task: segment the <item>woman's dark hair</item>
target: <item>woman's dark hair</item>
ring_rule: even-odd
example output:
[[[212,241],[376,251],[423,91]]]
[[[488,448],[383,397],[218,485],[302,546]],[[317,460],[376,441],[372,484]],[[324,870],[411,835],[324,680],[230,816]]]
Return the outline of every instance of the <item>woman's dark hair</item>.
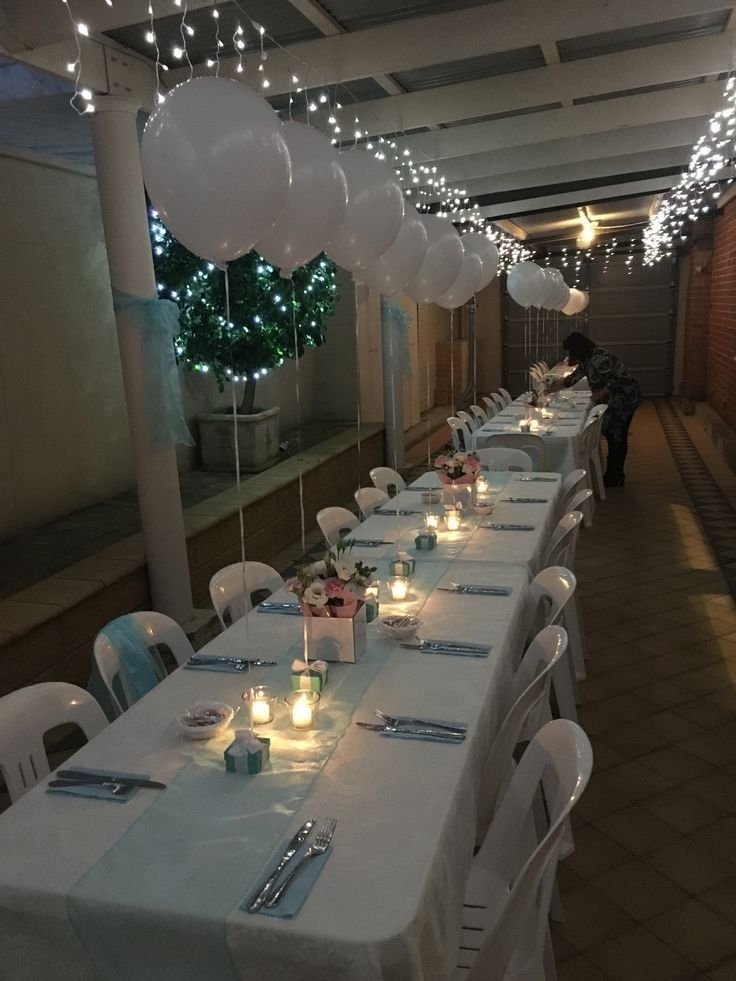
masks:
[[[579,332],[575,331],[568,335],[563,342],[563,348],[575,361],[579,362],[583,361],[590,356],[595,348],[594,342],[588,337]]]

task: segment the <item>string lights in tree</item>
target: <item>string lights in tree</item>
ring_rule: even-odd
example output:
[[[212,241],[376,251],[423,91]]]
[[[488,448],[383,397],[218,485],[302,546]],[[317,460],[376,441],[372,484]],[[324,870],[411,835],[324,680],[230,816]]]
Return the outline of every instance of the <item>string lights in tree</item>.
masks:
[[[222,391],[226,382],[246,382],[242,410],[252,411],[256,382],[271,369],[278,367],[288,359],[302,356],[308,347],[318,347],[325,341],[326,322],[333,313],[337,297],[336,266],[327,256],[322,255],[294,271],[292,281],[284,280],[273,267],[253,251],[228,264],[231,322],[225,320],[225,285],[222,270],[190,253],[168,232],[155,211],[151,211],[150,228],[159,298],[176,301],[180,310],[180,333],[175,343],[177,358],[191,370],[203,374],[213,373]]]
[[[726,168],[734,164],[734,138],[736,134],[736,77],[730,76],[724,94],[726,105],[711,116],[705,133],[694,146],[688,167],[675,188],[665,195],[656,213],[645,228],[643,239],[645,265],[652,265],[672,253],[678,243],[687,239],[687,226],[715,207],[721,192],[716,180]],[[730,173],[725,183],[732,183],[734,173]]]

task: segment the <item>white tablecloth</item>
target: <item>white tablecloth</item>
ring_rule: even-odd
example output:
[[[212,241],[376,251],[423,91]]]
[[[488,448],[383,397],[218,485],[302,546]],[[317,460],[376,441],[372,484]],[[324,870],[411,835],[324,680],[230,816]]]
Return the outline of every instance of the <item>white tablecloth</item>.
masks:
[[[556,418],[548,420],[543,418],[540,410],[529,407],[518,398],[487,423],[477,429],[472,435],[473,447],[477,449],[490,445],[488,437],[501,434],[512,434],[522,437],[528,434],[520,430],[521,421],[530,419],[536,422],[538,429],[533,435],[540,435],[545,442],[546,456],[545,469],[566,476],[576,468],[583,466],[581,432],[587,416],[588,396],[565,393],[563,399],[557,398],[550,408]]]
[[[467,721],[468,740],[457,746],[389,739],[349,726],[288,825],[290,834],[310,816],[339,818],[333,853],[297,917],[292,920],[247,915],[236,908],[227,916],[221,940],[230,951],[237,976],[250,981],[376,981],[445,979],[454,964],[462,896],[473,847],[475,802],[483,760],[507,702],[508,683],[520,650],[528,570],[520,565],[457,561],[443,569],[428,563],[417,567],[417,579],[511,585],[511,597],[464,596],[432,591],[422,611],[425,636],[451,636],[493,644],[488,659],[445,657],[395,648],[366,691],[355,717],[369,720],[376,709]],[[144,922],[145,940],[117,961],[114,972],[103,972],[80,942],[69,918],[68,896],[109,850],[123,848],[137,821],[162,813],[157,835],[184,871],[218,849],[218,799],[234,787],[231,781],[247,781],[254,808],[267,778],[224,774],[211,776],[220,790],[198,804],[213,820],[203,851],[184,835],[190,824],[176,808],[175,784],[159,796],[149,790],[121,805],[44,793],[45,781],[0,816],[0,957],[3,979],[157,979],[200,977],[220,981],[220,975],[208,970],[207,949],[196,940],[209,914],[205,902],[187,916],[150,897],[158,893],[143,862],[133,866],[140,877],[140,899],[118,905],[113,881],[104,911],[122,942]],[[146,772],[171,784],[189,760],[214,761],[230,737],[205,744],[184,741],[173,723],[174,714],[199,697],[215,697],[236,705],[247,682],[242,676],[179,669],[73,757],[74,764]],[[205,650],[290,658],[301,637],[302,621],[295,617],[254,613],[208,644]],[[284,762],[296,751],[292,730],[273,727],[272,758]],[[376,623],[370,626],[366,664],[386,644]],[[243,845],[223,858],[246,862],[249,850]],[[332,665],[335,687],[342,672],[356,671],[352,665]],[[253,888],[253,873],[243,874],[242,896]],[[330,685],[324,697],[325,726],[329,721]],[[171,797],[170,813],[151,804]],[[134,966],[144,956],[148,973]],[[254,676],[268,680],[266,669]]]

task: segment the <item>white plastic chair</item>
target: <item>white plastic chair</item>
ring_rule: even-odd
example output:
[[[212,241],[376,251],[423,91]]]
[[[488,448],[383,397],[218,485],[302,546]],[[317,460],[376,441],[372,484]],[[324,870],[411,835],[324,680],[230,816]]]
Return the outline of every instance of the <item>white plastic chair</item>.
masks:
[[[608,407],[604,404],[593,406],[587,418],[581,436],[583,453],[592,475],[592,486],[601,500],[605,500],[606,495],[601,462],[600,442],[603,419],[602,418]]]
[[[267,591],[269,595],[283,587],[284,583],[283,577],[272,567],[264,563],[253,561],[242,563],[235,563],[227,566],[213,575],[209,584],[210,597],[224,630],[253,609],[253,594]]]
[[[142,611],[128,614],[135,622],[144,635],[146,645],[155,661],[162,665],[159,648],[168,649],[178,665],[184,664],[194,653],[192,646],[183,630],[174,620],[163,614],[153,611]],[[108,692],[115,715],[119,717],[136,699],[121,671],[120,653],[103,630],[96,636],[94,644],[94,657],[100,677]],[[115,681],[119,684],[125,703],[121,703],[116,692]]]
[[[482,465],[490,471],[508,471],[531,472],[533,468],[533,462],[529,454],[521,450],[500,447],[491,449],[483,448],[475,451]]]
[[[481,841],[490,823],[493,813],[510,778],[514,767],[514,752],[519,742],[531,740],[543,725],[552,719],[549,698],[549,694],[554,671],[566,653],[568,641],[564,628],[556,625],[543,628],[530,643],[512,679],[509,696],[511,706],[499,728],[485,761],[478,807],[478,827],[477,840]],[[563,663],[562,671],[568,670]]]
[[[570,813],[590,780],[593,758],[589,740],[580,727],[566,720],[549,721],[536,735],[524,753],[501,800],[479,852],[473,860],[464,899],[458,969],[452,977],[473,981],[552,981],[556,976],[548,920],[557,864]],[[541,791],[548,811],[548,824],[540,841],[534,832],[534,803]]]
[[[542,565],[546,568],[553,565],[562,566],[574,572],[575,566],[575,556],[580,525],[583,519],[581,511],[570,511],[562,517],[550,535]]]
[[[368,518],[375,510],[390,501],[388,495],[376,487],[366,487],[360,488],[354,493],[354,498],[364,519]]]
[[[500,412],[498,403],[491,396],[482,396],[482,400],[486,407],[488,421]]]
[[[557,515],[558,519],[564,514],[571,510],[570,503],[573,498],[581,487],[585,485],[587,475],[587,471],[583,468],[579,468],[574,470],[563,479],[561,483],[557,506]]]
[[[357,528],[360,523],[359,519],[348,509],[341,507],[327,507],[319,511],[316,516],[316,521],[322,532],[329,547],[333,547],[344,534]]]
[[[504,388],[499,388],[499,393],[507,406],[509,404],[513,401],[513,399],[509,391]]]
[[[539,572],[529,586],[526,628],[523,633],[526,638],[545,626],[561,624],[567,631],[569,642],[569,652],[566,659],[567,673],[560,672],[556,680],[555,693],[560,716],[577,722],[576,695],[576,680],[579,670],[584,677],[584,655],[576,608],[572,602],[576,588],[576,578],[570,570],[560,566],[550,566]],[[568,684],[564,684],[564,677],[568,678]]]
[[[521,433],[492,433],[481,436],[482,448],[493,449],[500,447],[507,447],[521,450],[528,454],[532,460],[532,470],[542,473],[546,468],[546,449],[543,438],[534,434]]]
[[[490,420],[487,411],[477,404],[470,405],[470,411],[476,420],[476,428],[478,428]]]
[[[508,403],[505,398],[499,393],[492,393],[490,397],[494,401],[498,408],[499,412],[505,408]]]
[[[96,700],[86,691],[74,685],[60,682],[47,682],[22,688],[0,698],[0,767],[12,802],[17,800],[50,772],[50,768],[43,740],[44,735],[55,727],[68,724],[77,725],[89,741],[108,725],[108,720]]]
[[[466,422],[462,419],[456,416],[447,417],[447,423],[450,428],[454,450],[458,452],[470,450],[473,444],[472,434]]]
[[[390,467],[380,466],[371,470],[369,475],[375,487],[381,490],[390,497],[390,489],[393,485],[396,495],[406,488],[406,483],[399,473]]]
[[[594,503],[594,493],[589,487],[585,487],[577,492],[568,503],[568,510],[572,511],[577,510],[582,512],[583,516],[583,522],[586,527],[591,527],[593,522],[591,515],[593,511]]]
[[[464,410],[457,410],[457,417],[465,422],[470,432],[474,432],[477,427],[478,429],[478,423],[474,416]]]

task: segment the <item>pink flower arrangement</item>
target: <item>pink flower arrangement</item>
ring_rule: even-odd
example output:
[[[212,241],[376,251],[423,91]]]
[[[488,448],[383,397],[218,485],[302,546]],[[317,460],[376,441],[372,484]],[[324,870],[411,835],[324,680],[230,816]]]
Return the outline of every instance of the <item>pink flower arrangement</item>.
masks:
[[[375,567],[370,567],[359,561],[349,561],[346,553],[351,545],[341,540],[334,549],[326,552],[321,569],[312,564],[297,570],[297,574],[285,583],[285,588],[296,594],[303,615],[308,616],[353,618],[364,603],[366,588],[371,582]]]
[[[481,471],[481,464],[476,452],[458,452],[450,456],[442,454],[437,457],[434,464],[440,478],[444,482],[453,482],[474,483]]]

